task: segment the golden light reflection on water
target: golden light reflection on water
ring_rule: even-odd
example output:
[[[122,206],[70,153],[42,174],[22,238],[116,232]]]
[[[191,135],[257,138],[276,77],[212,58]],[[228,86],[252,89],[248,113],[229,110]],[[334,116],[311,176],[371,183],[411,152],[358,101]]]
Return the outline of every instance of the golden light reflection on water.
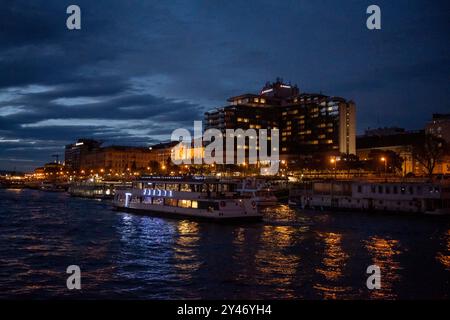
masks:
[[[175,241],[174,254],[175,267],[180,273],[184,280],[192,279],[193,273],[199,269],[201,263],[198,251],[199,239],[200,241],[199,232],[199,224],[196,222],[184,220],[178,223],[177,228],[177,236]]]
[[[301,259],[299,254],[289,253],[288,249],[294,244],[295,240],[294,235],[298,232],[290,226],[266,226],[263,227],[261,235],[261,245],[255,256],[255,271],[257,275],[256,280],[258,284],[274,286],[277,294],[280,294],[280,298],[292,298],[296,297],[293,287],[298,266]]]
[[[446,241],[446,246],[443,252],[437,252],[436,258],[445,268],[445,269],[450,271],[450,228],[446,233],[444,237],[445,240],[443,241]]]
[[[345,253],[342,247],[342,235],[337,233],[325,232],[317,232],[317,236],[325,245],[322,262],[320,266],[315,271],[324,277],[325,283],[316,283],[314,287],[321,295],[325,299],[333,299],[342,298],[345,293],[349,292],[352,288],[338,285],[344,276],[344,268],[349,257],[347,253]]]
[[[372,264],[379,266],[381,270],[381,289],[375,290],[370,290],[370,298],[377,299],[393,299],[398,295],[395,293],[394,286],[401,278],[399,272],[402,268],[398,260],[398,256],[402,252],[399,250],[400,244],[398,240],[382,238],[378,236],[375,236],[365,241],[365,246],[372,258]]]

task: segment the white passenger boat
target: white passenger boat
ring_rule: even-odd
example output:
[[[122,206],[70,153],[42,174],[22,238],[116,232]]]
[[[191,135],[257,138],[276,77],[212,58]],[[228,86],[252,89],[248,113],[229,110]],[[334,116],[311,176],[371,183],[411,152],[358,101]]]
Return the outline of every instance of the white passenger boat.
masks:
[[[254,221],[261,220],[262,216],[259,212],[254,198],[240,194],[235,191],[236,183],[229,183],[213,178],[195,176],[191,177],[169,176],[149,176],[143,177],[133,183],[132,189],[117,190],[113,202],[115,209],[147,214],[158,215],[170,218],[182,218],[205,219],[221,221]]]

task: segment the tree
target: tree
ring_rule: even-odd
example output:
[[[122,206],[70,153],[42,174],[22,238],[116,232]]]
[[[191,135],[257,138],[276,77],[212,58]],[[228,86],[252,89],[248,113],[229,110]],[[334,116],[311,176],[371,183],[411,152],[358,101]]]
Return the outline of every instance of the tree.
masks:
[[[396,173],[400,172],[401,173],[404,160],[399,154],[394,151],[390,150],[379,150],[375,149],[370,151],[368,156],[369,160],[367,163],[368,167],[366,168],[372,171]]]
[[[149,161],[149,165],[148,165],[150,169],[151,172],[154,173],[159,173],[160,169],[160,165],[158,161],[152,160],[153,161]]]
[[[417,161],[424,167],[429,178],[431,179],[433,174],[434,169],[437,163],[441,159],[445,152],[447,148],[446,141],[443,139],[430,134],[425,134],[422,138],[417,140],[413,147],[413,158]]]

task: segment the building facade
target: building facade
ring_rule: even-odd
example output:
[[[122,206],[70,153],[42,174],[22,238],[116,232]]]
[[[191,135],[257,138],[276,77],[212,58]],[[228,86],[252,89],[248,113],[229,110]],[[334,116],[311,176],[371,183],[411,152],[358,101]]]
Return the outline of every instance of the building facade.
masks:
[[[81,170],[82,161],[85,157],[99,149],[100,149],[102,142],[90,139],[78,139],[77,142],[65,146],[65,166],[68,170],[77,172]]]
[[[71,173],[79,173],[83,174],[96,173],[110,173],[115,174],[130,173],[147,170],[154,167],[155,162],[162,168],[170,159],[173,147],[176,143],[172,142],[166,143],[162,143],[148,147],[116,146],[107,146],[103,147],[101,142],[88,139],[79,139],[76,143],[67,145],[65,151],[65,163],[67,170]]]
[[[205,129],[215,128],[223,132],[227,129],[269,129],[278,128],[280,132],[280,157],[289,161],[304,157],[313,157],[319,154],[356,154],[356,111],[355,104],[342,98],[316,94],[301,93],[297,86],[285,83],[280,79],[272,83],[268,82],[261,90],[259,94],[245,94],[229,98],[229,105],[205,113]]]
[[[449,145],[450,143],[450,114],[433,114],[432,120],[426,125],[425,131],[430,134],[434,135],[445,140]]]
[[[403,159],[402,168],[402,175],[412,174],[421,176],[423,173],[423,169],[419,162],[413,157],[413,149],[414,143],[422,138],[424,134],[424,130],[414,131],[407,131],[403,129],[395,128],[381,128],[367,131],[365,134],[357,138],[357,155],[361,161],[365,161],[370,160],[371,154],[374,151],[392,151],[399,155]]]

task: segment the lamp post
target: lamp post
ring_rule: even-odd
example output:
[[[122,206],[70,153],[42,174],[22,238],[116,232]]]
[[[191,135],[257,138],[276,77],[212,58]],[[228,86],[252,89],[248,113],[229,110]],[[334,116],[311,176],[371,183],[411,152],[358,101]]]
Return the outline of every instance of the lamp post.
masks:
[[[385,172],[385,176],[387,176],[387,158],[385,157],[381,157],[380,161],[381,160],[383,163],[384,161]]]
[[[337,175],[337,161],[338,161],[337,157],[332,157],[330,160],[330,162],[333,166],[334,174],[334,178],[336,181]]]

